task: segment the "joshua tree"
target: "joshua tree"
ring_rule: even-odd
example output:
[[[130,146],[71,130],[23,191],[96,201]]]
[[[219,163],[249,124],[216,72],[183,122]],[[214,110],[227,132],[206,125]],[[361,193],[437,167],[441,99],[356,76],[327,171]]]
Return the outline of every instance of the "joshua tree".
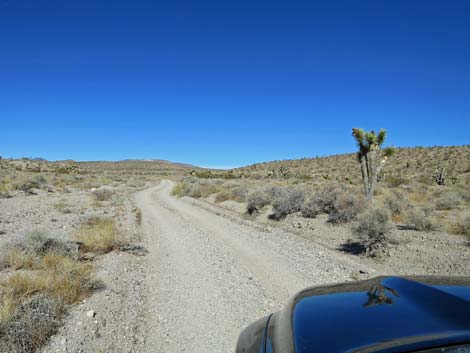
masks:
[[[363,179],[365,196],[370,199],[373,197],[374,192],[378,179],[378,177],[389,156],[390,156],[394,153],[394,149],[390,147],[381,150],[381,147],[385,140],[386,136],[386,129],[381,129],[377,135],[373,130],[369,132],[365,132],[363,129],[353,128],[352,130],[352,134],[358,144],[359,150],[357,154],[358,160],[361,165],[361,171]]]
[[[433,179],[436,184],[441,185],[445,185],[447,184],[446,171],[444,167],[438,167],[435,171],[433,175]]]

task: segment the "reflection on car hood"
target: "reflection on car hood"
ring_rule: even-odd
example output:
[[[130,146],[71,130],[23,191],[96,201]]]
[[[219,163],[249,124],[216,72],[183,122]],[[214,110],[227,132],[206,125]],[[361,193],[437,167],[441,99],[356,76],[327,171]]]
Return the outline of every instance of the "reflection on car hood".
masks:
[[[378,277],[370,280],[323,287],[309,288],[299,293],[291,303],[292,337],[296,353],[345,352],[400,351],[399,347],[410,349],[422,349],[424,342],[446,343],[470,340],[470,277]]]

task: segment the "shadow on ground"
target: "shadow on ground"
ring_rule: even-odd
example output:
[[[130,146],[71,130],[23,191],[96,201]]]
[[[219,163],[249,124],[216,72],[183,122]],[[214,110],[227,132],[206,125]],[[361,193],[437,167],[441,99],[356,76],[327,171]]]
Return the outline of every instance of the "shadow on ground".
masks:
[[[357,255],[364,253],[366,249],[364,245],[358,242],[350,240],[340,245],[337,249],[342,252],[350,254]]]

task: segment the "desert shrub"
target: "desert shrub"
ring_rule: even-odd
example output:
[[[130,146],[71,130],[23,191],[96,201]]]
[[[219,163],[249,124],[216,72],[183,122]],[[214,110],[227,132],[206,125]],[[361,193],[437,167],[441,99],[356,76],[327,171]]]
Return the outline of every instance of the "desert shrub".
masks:
[[[103,187],[99,188],[93,188],[91,191],[93,198],[97,201],[105,201],[110,200],[113,195],[113,191],[107,188]]]
[[[397,216],[403,214],[408,208],[409,210],[410,205],[404,194],[400,191],[396,190],[392,190],[392,192],[388,195],[387,196],[384,201],[385,206],[389,209],[392,215],[393,216]]]
[[[256,190],[248,195],[247,200],[247,213],[250,215],[255,215],[259,213],[259,212],[262,208],[270,203],[269,195],[267,193],[260,190]]]
[[[241,203],[245,202],[248,192],[247,186],[237,186],[230,183],[227,185],[218,185],[217,190],[217,194],[215,202],[221,202],[231,200]]]
[[[381,256],[391,241],[391,234],[393,226],[390,220],[389,212],[387,210],[379,208],[375,208],[367,211],[358,217],[358,221],[355,227],[353,227],[353,234],[357,237],[360,244],[362,245],[364,253],[368,256],[375,257]]]
[[[90,251],[100,253],[107,253],[114,250],[118,250],[126,241],[117,228],[113,219],[101,217],[92,217],[80,227],[75,234],[75,239],[83,244],[81,249],[86,252]]]
[[[459,220],[457,222],[455,231],[458,235],[459,234],[465,235],[470,237],[470,212],[466,212],[465,214],[460,216]]]
[[[269,196],[269,197],[273,202],[273,204],[277,200],[286,198],[289,192],[287,188],[278,186],[272,186],[267,189],[267,193]]]
[[[8,198],[10,197],[10,193],[14,188],[10,180],[6,178],[1,178],[0,181],[0,198]]]
[[[207,197],[215,193],[217,193],[218,189],[216,185],[212,184],[202,184],[200,185],[195,187],[192,192],[191,195],[193,197]]]
[[[222,189],[222,190],[218,192],[216,198],[215,197],[215,202],[218,203],[229,200],[232,198],[232,191],[227,189]]]
[[[23,238],[17,241],[15,247],[29,253],[33,253],[39,256],[43,256],[49,252],[53,252],[68,256],[73,250],[69,244],[61,240],[54,238],[49,237],[44,231],[36,230],[29,233]]]
[[[203,182],[201,183],[185,183],[179,184],[173,189],[172,194],[179,196],[189,196],[195,198],[202,198],[207,197],[212,194],[219,192],[219,187],[217,183],[207,182]]]
[[[466,187],[462,187],[457,190],[457,194],[461,200],[465,201],[466,202],[470,202],[470,188]]]
[[[14,270],[23,269],[33,269],[37,261],[37,258],[35,254],[25,252],[13,247],[4,247],[0,256],[0,268],[10,268]]]
[[[190,189],[191,187],[189,183],[185,182],[180,182],[174,186],[171,193],[173,194],[171,195],[177,196],[179,197],[188,195],[190,193]]]
[[[389,176],[391,177],[387,177],[385,180],[389,187],[390,187],[394,188],[402,185],[406,185],[410,183],[410,182],[411,181],[406,178],[399,176]]]
[[[446,193],[438,198],[436,201],[436,209],[439,210],[448,210],[455,209],[458,205],[460,202],[460,198],[457,194],[453,193]]]
[[[306,201],[302,207],[301,212],[302,216],[306,218],[314,218],[317,216],[319,212],[317,204],[315,199],[311,198],[307,202]]]
[[[335,224],[346,223],[351,221],[356,218],[359,213],[363,211],[366,205],[364,198],[359,197],[349,193],[344,192],[337,195],[332,208],[329,213],[328,222]]]
[[[247,190],[246,186],[238,186],[233,189],[231,193],[231,199],[238,202],[245,202],[248,194],[248,188]]]
[[[4,246],[0,255],[0,265],[2,268],[23,269],[34,269],[43,257],[48,253],[55,253],[65,257],[74,257],[77,251],[77,247],[72,243],[67,243],[57,239],[49,237],[43,232],[37,230],[31,232]]]
[[[58,254],[50,253],[43,257],[42,265],[44,269],[44,274],[46,283],[46,293],[59,302],[66,304],[73,304],[82,301],[96,286],[96,282],[93,277],[93,266],[88,263],[84,263]]]
[[[412,228],[419,231],[428,231],[437,230],[438,226],[435,220],[434,209],[427,207],[414,207],[408,212],[407,219],[407,225]]]
[[[337,196],[345,191],[341,188],[333,185],[328,186],[323,188],[316,192],[312,198],[312,202],[316,204],[318,212],[321,213],[329,213],[334,209]]]
[[[65,306],[81,301],[97,286],[93,278],[93,268],[91,264],[79,262],[74,256],[70,256],[70,250],[67,243],[47,237],[39,232],[16,241],[3,249],[2,254],[7,254],[8,261],[3,261],[5,265],[14,269],[27,269],[32,271],[15,272],[0,282],[0,351],[24,353],[34,352],[40,348],[55,331],[60,322],[60,317]]]
[[[191,175],[192,175],[198,178],[214,178],[214,174],[211,171],[207,170],[198,170],[196,171],[191,171]]]
[[[79,302],[88,294],[95,284],[92,278],[92,266],[58,254],[50,253],[43,257],[41,261],[36,268],[37,271],[33,273],[15,273],[2,282],[2,291],[3,295],[8,295],[14,298],[22,298],[30,296],[36,293],[44,293],[63,304],[71,304]]]
[[[57,302],[46,295],[42,294],[37,294],[27,298],[21,303],[15,307],[9,319],[1,323],[0,330],[1,330],[0,347],[1,352],[20,353],[31,353],[36,351],[47,341],[48,337],[55,333],[60,323],[61,307]]]
[[[33,189],[40,189],[42,185],[41,180],[40,178],[35,178],[37,177],[30,179],[16,184],[16,189],[25,192],[30,192],[32,188]]]
[[[275,200],[273,206],[273,214],[271,215],[271,219],[278,220],[282,219],[289,214],[295,213],[301,211],[303,205],[305,200],[305,193],[303,190],[295,189],[293,190],[289,190],[286,195]]]

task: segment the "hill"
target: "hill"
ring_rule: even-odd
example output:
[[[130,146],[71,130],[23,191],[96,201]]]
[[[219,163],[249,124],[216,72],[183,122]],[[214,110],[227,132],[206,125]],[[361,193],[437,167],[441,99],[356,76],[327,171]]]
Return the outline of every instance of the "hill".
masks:
[[[52,173],[67,174],[67,168],[71,166],[76,167],[78,173],[82,173],[101,174],[101,173],[112,174],[147,175],[157,175],[166,176],[187,174],[189,170],[199,169],[196,166],[180,163],[175,163],[163,160],[133,160],[111,161],[90,161],[78,162],[71,160],[55,161],[51,162],[41,159],[20,158],[22,159],[4,159],[0,160],[0,170],[4,173],[10,171],[40,173]]]
[[[438,168],[443,168],[449,180],[469,182],[470,178],[470,145],[462,146],[440,147],[425,147],[397,148],[396,152],[389,160],[383,169],[382,180],[394,183],[417,181],[425,183],[431,183],[434,174]],[[233,174],[247,177],[260,178],[293,178],[319,180],[335,180],[343,182],[356,183],[361,180],[361,176],[355,153],[324,157],[265,162],[231,170]]]

